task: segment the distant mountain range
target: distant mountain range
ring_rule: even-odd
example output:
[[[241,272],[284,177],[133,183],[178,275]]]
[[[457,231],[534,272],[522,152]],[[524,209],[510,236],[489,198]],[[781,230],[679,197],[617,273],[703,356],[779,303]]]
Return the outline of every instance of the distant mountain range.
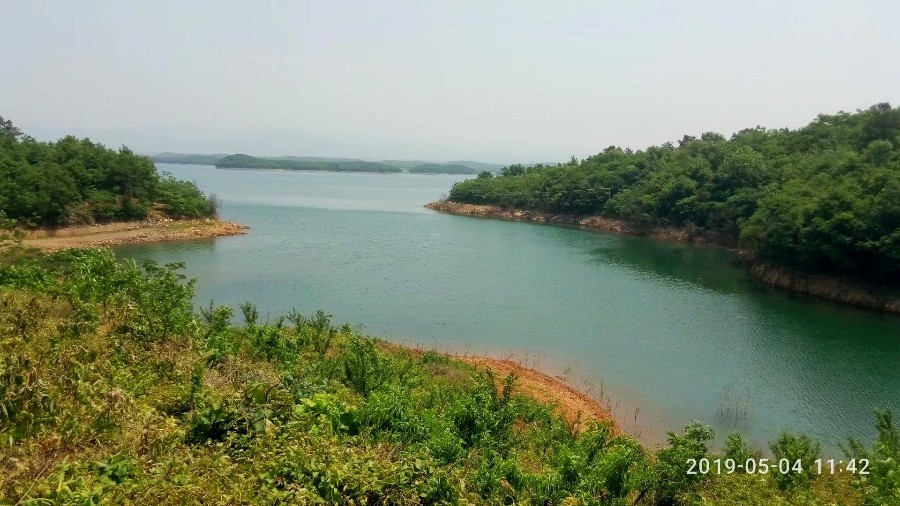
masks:
[[[242,154],[227,155],[223,154],[188,154],[167,152],[151,156],[151,160],[158,163],[213,165],[219,168],[273,169],[354,172],[372,172],[387,173],[406,172],[424,174],[476,174],[482,171],[498,172],[506,165],[472,161],[452,161],[439,163],[417,160],[392,160],[370,161],[359,159],[298,156],[258,157]]]

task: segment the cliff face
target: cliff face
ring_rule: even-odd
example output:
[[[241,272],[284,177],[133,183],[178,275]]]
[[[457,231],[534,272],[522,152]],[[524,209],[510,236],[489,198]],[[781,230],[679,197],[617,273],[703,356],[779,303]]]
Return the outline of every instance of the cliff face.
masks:
[[[830,276],[805,274],[784,267],[753,261],[751,251],[737,249],[734,239],[707,233],[702,234],[683,229],[658,227],[650,229],[637,228],[623,221],[598,216],[580,217],[568,215],[556,215],[527,210],[506,209],[495,206],[467,204],[445,200],[426,204],[427,208],[446,213],[542,223],[551,223],[575,225],[587,229],[646,236],[664,240],[708,243],[731,248],[743,259],[749,263],[751,274],[761,281],[785,289],[847,304],[900,314],[900,297],[845,279]]]
[[[758,262],[751,264],[751,272],[757,279],[770,284],[793,291],[858,306],[890,312],[900,313],[900,298],[835,277],[823,275],[816,275],[800,273],[786,268]]]

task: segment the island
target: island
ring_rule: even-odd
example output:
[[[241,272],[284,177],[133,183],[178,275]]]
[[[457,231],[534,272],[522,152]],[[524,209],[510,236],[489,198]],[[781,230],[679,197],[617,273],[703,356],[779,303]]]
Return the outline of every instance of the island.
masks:
[[[360,160],[336,161],[322,161],[291,158],[263,158],[242,154],[228,155],[214,164],[218,168],[269,169],[308,171],[359,172],[384,173],[401,173],[402,169],[376,162],[368,162]]]

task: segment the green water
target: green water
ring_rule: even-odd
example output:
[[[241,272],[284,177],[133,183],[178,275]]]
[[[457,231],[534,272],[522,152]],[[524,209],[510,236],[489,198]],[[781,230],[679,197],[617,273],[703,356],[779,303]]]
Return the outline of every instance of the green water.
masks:
[[[694,418],[713,425],[720,433],[737,428],[761,448],[784,427],[812,433],[836,455],[835,444],[848,436],[872,437],[874,408],[890,407],[900,414],[900,318],[776,291],[752,281],[728,252],[715,248],[662,243],[645,239],[550,226],[443,215],[422,208],[422,204],[439,198],[460,176],[346,174],[227,170],[161,164],[159,168],[193,181],[224,199],[223,216],[251,226],[248,236],[119,248],[121,255],[187,263],[187,274],[199,277],[197,302],[238,303],[250,299],[272,317],[294,308],[309,312],[323,307],[341,322],[362,323],[367,333],[410,345],[514,358],[568,379],[608,403],[624,427],[646,442],[656,442]]]

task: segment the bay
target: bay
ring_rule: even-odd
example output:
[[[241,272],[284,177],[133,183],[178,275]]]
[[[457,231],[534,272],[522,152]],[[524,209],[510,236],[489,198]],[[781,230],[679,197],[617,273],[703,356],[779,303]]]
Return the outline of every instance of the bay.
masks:
[[[713,425],[721,437],[736,429],[762,450],[783,428],[806,432],[823,441],[828,453],[840,456],[835,446],[849,436],[872,438],[875,408],[891,408],[900,416],[900,318],[776,290],[752,280],[730,252],[714,247],[666,243],[648,239],[553,226],[437,214],[421,206],[440,197],[462,176],[227,170],[204,166],[158,164],[159,169],[192,181],[223,199],[222,217],[251,226],[248,235],[197,241],[123,246],[116,249],[122,257],[186,263],[186,274],[198,278],[196,304],[254,302],[270,320],[294,308],[309,313],[322,308],[340,322],[363,325],[366,333],[399,343],[450,352],[508,357],[566,379],[607,404],[625,429],[647,443],[663,442],[667,430],[678,430],[694,419]]]

